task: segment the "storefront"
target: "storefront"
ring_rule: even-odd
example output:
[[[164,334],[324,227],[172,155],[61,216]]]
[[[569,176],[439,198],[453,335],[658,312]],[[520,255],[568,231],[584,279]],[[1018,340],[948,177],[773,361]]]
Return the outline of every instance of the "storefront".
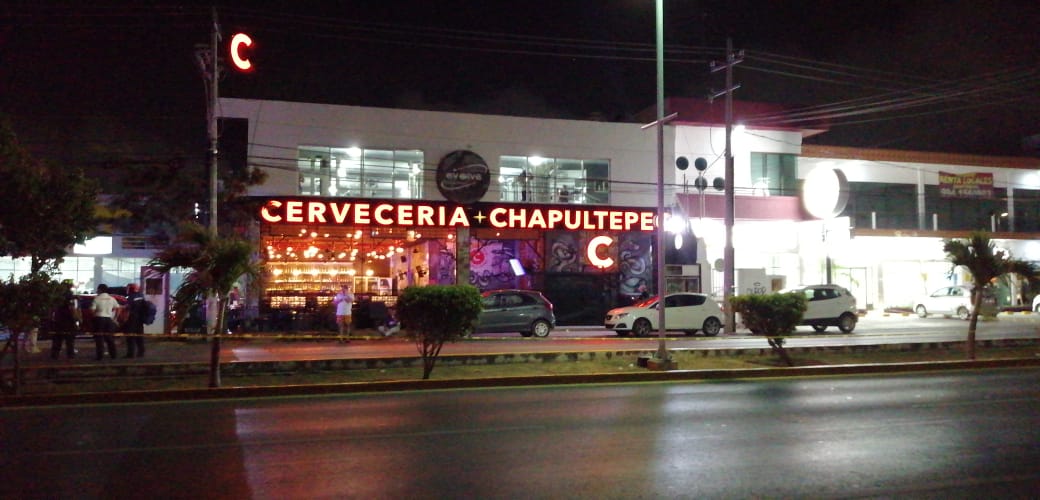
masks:
[[[413,285],[469,283],[482,290],[509,288],[534,289],[542,291],[555,305],[559,324],[598,324],[607,310],[638,294],[641,284],[654,290],[652,248],[655,231],[655,212],[648,208],[551,205],[479,202],[467,204],[439,201],[300,197],[255,198],[260,229],[260,249],[265,267],[261,296],[261,314],[276,318],[313,316],[318,322],[341,284],[352,284],[361,304],[380,301],[392,307],[401,289]],[[460,253],[458,242],[466,242]]]

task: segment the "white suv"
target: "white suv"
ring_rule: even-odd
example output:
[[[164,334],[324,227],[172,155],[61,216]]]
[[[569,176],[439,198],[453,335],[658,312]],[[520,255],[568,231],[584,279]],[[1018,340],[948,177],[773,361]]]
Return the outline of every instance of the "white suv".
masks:
[[[840,286],[824,284],[794,287],[783,292],[803,293],[807,300],[807,309],[800,324],[811,326],[816,332],[824,332],[828,326],[837,326],[842,333],[851,333],[854,329],[858,320],[855,297],[846,289]]]

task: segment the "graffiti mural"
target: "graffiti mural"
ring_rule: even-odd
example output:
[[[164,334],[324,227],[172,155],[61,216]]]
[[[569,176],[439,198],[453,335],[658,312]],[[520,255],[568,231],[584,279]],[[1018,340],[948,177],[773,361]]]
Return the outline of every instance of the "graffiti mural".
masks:
[[[653,235],[638,233],[624,233],[620,235],[619,251],[620,285],[619,294],[625,296],[637,296],[639,292],[639,287],[644,285],[651,290],[653,281],[652,249]]]
[[[514,273],[509,261],[517,256],[517,240],[483,240],[472,237],[470,255],[470,284],[483,291],[494,289],[519,287],[519,277]]]
[[[582,254],[584,247],[580,234],[576,232],[550,232],[548,238],[549,254],[547,260],[546,271],[553,273],[582,272],[584,267],[584,258]]]

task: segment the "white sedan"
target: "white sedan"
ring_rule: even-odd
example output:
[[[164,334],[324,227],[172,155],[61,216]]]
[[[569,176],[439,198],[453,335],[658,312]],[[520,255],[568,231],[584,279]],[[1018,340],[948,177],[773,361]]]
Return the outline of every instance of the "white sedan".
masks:
[[[707,336],[715,336],[722,330],[723,312],[717,303],[708,295],[697,293],[674,293],[665,296],[665,328],[669,331],[684,331],[688,336],[700,331]],[[659,303],[658,297],[651,297],[627,307],[616,308],[608,311],[604,324],[607,329],[615,331],[619,336],[626,336],[630,334],[641,337],[650,335],[654,331],[658,330],[659,311],[658,307]]]

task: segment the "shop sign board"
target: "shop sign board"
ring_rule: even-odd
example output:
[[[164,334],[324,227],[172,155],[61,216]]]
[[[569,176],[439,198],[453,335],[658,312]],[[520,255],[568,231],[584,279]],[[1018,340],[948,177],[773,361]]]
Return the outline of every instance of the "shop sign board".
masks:
[[[992,198],[994,183],[992,173],[983,173],[975,172],[963,174],[956,174],[939,171],[939,180],[940,196],[946,198]]]
[[[490,185],[490,170],[485,160],[476,153],[466,150],[456,150],[443,157],[439,163],[436,172],[436,184],[439,191],[446,199],[459,203],[466,204],[478,201],[485,195]]]
[[[655,228],[655,213],[649,209],[613,207],[585,207],[521,204],[501,204],[479,203],[467,205],[428,201],[404,201],[363,199],[293,198],[269,199],[260,206],[259,218],[266,223],[312,225],[317,224],[388,227],[461,227],[509,229],[620,231],[653,232]]]

